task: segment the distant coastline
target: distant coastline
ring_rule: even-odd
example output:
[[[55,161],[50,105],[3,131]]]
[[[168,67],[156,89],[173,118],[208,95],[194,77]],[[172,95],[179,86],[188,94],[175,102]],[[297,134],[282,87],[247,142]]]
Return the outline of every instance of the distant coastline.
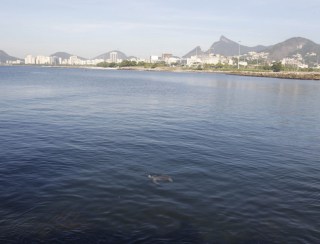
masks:
[[[0,65],[0,66],[13,67],[25,66],[36,67],[59,68],[77,68],[81,69],[104,70],[116,70],[141,71],[168,72],[203,73],[214,73],[231,75],[246,76],[258,77],[273,78],[290,79],[303,80],[320,80],[320,72],[316,72],[286,71],[275,72],[269,71],[260,71],[236,70],[215,70],[209,69],[199,70],[177,67],[159,67],[153,68],[137,67],[120,67],[108,68],[92,66],[50,66],[44,65],[46,66],[20,65],[19,66],[13,65]]]
[[[240,71],[238,72],[230,72],[227,74],[235,75],[246,76],[263,77],[274,78],[289,79],[308,80],[320,80],[320,72],[262,72],[244,71]]]
[[[153,68],[133,67],[124,67],[122,68],[116,68],[119,70],[125,70],[148,71],[155,71],[178,72],[182,72],[205,73],[216,73],[232,75],[247,76],[259,77],[274,78],[290,79],[309,80],[320,80],[320,72],[297,72],[289,71],[291,72],[285,71],[280,72],[262,71],[248,71],[244,70],[234,71],[212,70],[197,70],[189,69],[175,68],[159,67],[152,69]]]

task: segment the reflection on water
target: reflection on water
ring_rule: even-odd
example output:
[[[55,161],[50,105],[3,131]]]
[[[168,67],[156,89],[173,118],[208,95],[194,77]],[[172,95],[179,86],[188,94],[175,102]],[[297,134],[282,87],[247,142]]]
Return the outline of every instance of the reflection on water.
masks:
[[[133,242],[210,243],[276,243],[319,242],[320,234],[318,226],[319,212],[320,135],[319,82],[232,76],[219,74],[116,71],[22,67],[0,67],[0,241],[5,242],[64,242],[85,243],[98,242],[121,243]],[[148,174],[170,175],[175,181],[156,185],[148,178]]]

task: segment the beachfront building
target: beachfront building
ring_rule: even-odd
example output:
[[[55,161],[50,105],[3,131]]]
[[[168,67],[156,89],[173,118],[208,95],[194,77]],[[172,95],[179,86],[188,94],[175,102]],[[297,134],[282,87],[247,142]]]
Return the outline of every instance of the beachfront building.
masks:
[[[44,56],[38,55],[37,57],[36,55],[35,62],[36,64],[43,65],[52,65],[53,63],[53,58],[48,56]]]
[[[36,64],[36,58],[31,55],[27,55],[25,58],[25,64]]]
[[[84,61],[86,65],[98,65],[96,64],[106,61],[103,59],[95,59],[91,60],[86,60]]]
[[[24,62],[21,60],[8,60],[7,59],[6,64],[14,65],[21,64]]]
[[[55,56],[51,56],[51,65],[57,65],[61,64],[62,60],[60,57]]]
[[[86,60],[81,60],[83,59],[78,58],[78,56],[72,55],[74,56],[70,56],[69,59],[63,59],[61,62],[62,65],[84,65],[86,64]]]
[[[35,57],[31,55],[27,55],[25,58],[25,64],[29,64],[46,65],[59,65],[61,62],[61,58],[53,56],[47,56],[39,55]]]
[[[39,55],[35,57],[31,55],[27,55],[25,58],[25,64],[48,65],[77,65],[79,66],[84,65],[88,65],[93,66],[91,65],[96,65],[99,63],[107,61],[108,62],[116,61],[116,63],[119,63],[123,60],[116,57],[118,56],[113,54],[114,55],[110,55],[111,58],[107,60],[101,59],[99,59],[85,60],[74,55],[66,59],[62,59],[61,57],[53,56],[47,56]],[[13,63],[7,63],[10,64],[21,64],[18,62],[14,63],[11,61]]]
[[[104,58],[102,62],[113,63],[120,63],[124,60],[119,58],[119,53],[115,51],[112,52],[110,52],[109,55],[109,59],[106,58],[105,60]],[[97,59],[95,60],[99,60],[101,59]]]
[[[76,56],[70,56],[69,59],[69,63],[67,64],[72,65],[82,65],[82,60],[80,59]]]

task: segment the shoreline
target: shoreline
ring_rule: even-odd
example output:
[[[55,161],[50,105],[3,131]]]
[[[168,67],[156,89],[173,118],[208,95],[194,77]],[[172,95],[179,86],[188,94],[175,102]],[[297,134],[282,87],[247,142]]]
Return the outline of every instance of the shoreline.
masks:
[[[188,73],[211,73],[231,75],[246,76],[254,77],[275,78],[284,79],[307,80],[320,80],[320,72],[310,72],[288,71],[273,72],[271,71],[257,71],[235,70],[198,70],[186,69],[179,67],[163,67],[149,68],[133,66],[129,67],[122,67],[108,68],[92,66],[53,66],[19,65],[2,65],[0,66],[13,67],[25,66],[32,67],[36,67],[59,68],[77,68],[81,69],[102,70],[120,70],[148,72],[165,72]]]
[[[245,76],[258,77],[273,78],[286,79],[305,80],[320,80],[320,72],[284,72],[286,71],[278,72],[268,72],[248,71],[239,71],[241,72],[234,71],[230,71],[232,72],[228,72],[228,74],[233,75]]]
[[[172,72],[195,73],[211,73],[231,75],[246,76],[254,77],[275,78],[285,79],[308,80],[320,80],[320,71],[318,72],[303,72],[283,71],[279,72],[265,71],[266,72],[260,71],[247,71],[243,70],[237,71],[213,70],[196,70],[176,68],[162,68],[160,67],[152,69],[153,68],[131,67],[124,67],[122,68],[118,68],[118,70],[123,70],[146,71],[155,71]]]

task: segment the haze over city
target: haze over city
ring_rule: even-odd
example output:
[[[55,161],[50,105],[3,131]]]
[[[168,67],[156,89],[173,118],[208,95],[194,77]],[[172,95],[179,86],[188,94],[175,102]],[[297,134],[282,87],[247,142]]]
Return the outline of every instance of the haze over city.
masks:
[[[123,51],[129,55],[146,56],[168,52],[181,56],[191,49],[198,45],[206,49],[222,35],[226,36],[239,41],[245,45],[252,46],[260,44],[265,45],[270,45],[295,36],[302,36],[310,39],[320,44],[320,35],[318,31],[320,2],[316,0],[308,0],[303,2],[295,0],[291,1],[224,1],[165,1],[149,1],[145,0],[131,1],[125,0],[120,2],[95,0],[46,1],[32,0],[28,1],[10,0],[2,0],[0,14],[2,18],[0,25],[2,31],[0,48],[15,56],[24,58],[27,54],[42,54],[49,55],[57,51],[64,51],[90,58],[98,55],[106,51],[117,49]]]

